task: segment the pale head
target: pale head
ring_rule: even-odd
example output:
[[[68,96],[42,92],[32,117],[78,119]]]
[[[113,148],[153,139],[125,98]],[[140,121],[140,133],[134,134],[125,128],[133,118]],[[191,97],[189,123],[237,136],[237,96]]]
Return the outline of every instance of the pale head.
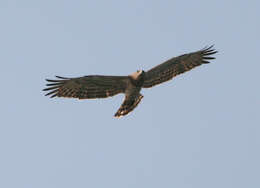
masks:
[[[142,70],[137,70],[137,71],[131,74],[130,76],[135,80],[136,80],[145,72]]]

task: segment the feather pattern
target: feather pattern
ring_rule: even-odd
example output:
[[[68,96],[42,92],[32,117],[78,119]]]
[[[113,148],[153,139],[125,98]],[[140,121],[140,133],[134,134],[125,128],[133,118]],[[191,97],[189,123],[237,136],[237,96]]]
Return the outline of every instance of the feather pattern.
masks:
[[[125,99],[122,104],[118,110],[115,114],[114,116],[118,118],[122,116],[126,115],[130,112],[133,111],[140,102],[143,97],[139,92],[134,92],[130,94],[125,96]]]
[[[53,80],[45,79],[50,83],[46,84],[47,88],[43,89],[45,91],[49,91],[46,95],[46,96],[50,95],[51,99],[53,97],[65,97],[83,99],[100,98],[104,98],[108,97],[113,96],[120,93],[124,93],[125,90],[127,86],[128,77],[126,76],[107,76],[94,75],[90,76],[86,76],[77,78],[68,78],[57,76],[58,80]]]
[[[211,48],[214,46],[210,46],[196,52],[191,53],[182,55],[177,57],[175,57],[153,68],[146,72],[145,79],[143,86],[144,88],[148,88],[164,82],[167,81],[180,74],[190,70],[200,65],[209,63],[209,60],[214,59],[216,58],[209,56],[218,52]]]

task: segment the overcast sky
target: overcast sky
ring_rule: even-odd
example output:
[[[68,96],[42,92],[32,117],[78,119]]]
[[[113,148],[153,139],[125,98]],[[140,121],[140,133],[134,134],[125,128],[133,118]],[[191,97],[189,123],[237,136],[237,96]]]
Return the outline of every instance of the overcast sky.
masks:
[[[259,42],[260,24],[259,1],[225,0],[208,1],[204,0],[189,1],[185,0],[134,0],[128,1],[118,0],[102,1],[76,0],[72,1],[60,0],[0,0],[0,75],[1,79],[0,120],[0,187],[5,188],[141,188],[176,188],[260,188],[260,98],[259,75],[260,63]],[[177,77],[171,81],[153,88],[142,90],[143,100],[131,114],[119,119],[113,117],[125,97],[121,94],[112,98],[96,100],[82,100],[57,98],[51,99],[44,96],[45,78],[53,79],[55,75],[75,77],[93,74],[127,75],[139,69],[147,70],[171,57],[198,50],[213,43],[219,52],[211,64],[204,65]]]

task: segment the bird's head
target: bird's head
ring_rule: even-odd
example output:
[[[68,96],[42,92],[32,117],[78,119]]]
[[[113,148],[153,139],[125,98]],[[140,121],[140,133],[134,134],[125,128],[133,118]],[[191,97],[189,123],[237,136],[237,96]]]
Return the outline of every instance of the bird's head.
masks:
[[[129,75],[133,84],[137,86],[141,87],[144,82],[145,76],[145,71],[142,70],[138,70],[135,72],[130,75]]]
[[[138,80],[142,78],[143,76],[144,78],[145,71],[141,70],[137,70],[137,71],[133,73],[130,75],[134,80]]]

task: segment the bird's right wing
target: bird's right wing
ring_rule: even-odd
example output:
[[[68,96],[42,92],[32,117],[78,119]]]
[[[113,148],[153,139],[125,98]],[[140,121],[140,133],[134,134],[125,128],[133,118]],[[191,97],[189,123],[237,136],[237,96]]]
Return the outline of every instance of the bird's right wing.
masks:
[[[180,74],[190,70],[200,65],[204,64],[209,63],[209,60],[214,59],[216,58],[210,56],[218,52],[211,48],[214,46],[209,46],[211,47],[205,48],[196,52],[186,54],[176,57],[173,58],[157,66],[146,72],[146,75],[145,80],[143,86],[144,88],[148,88],[161,83],[167,81]]]
[[[49,95],[52,97],[65,97],[82,99],[99,98],[104,98],[108,97],[113,96],[119,93],[124,93],[125,90],[127,86],[127,82],[129,82],[129,78],[126,76],[110,76],[90,75],[92,76],[87,76],[75,78],[67,78],[56,76],[59,79],[55,80],[45,79],[50,83],[46,84],[47,88],[43,89],[43,91],[48,91],[50,92],[45,95]]]

